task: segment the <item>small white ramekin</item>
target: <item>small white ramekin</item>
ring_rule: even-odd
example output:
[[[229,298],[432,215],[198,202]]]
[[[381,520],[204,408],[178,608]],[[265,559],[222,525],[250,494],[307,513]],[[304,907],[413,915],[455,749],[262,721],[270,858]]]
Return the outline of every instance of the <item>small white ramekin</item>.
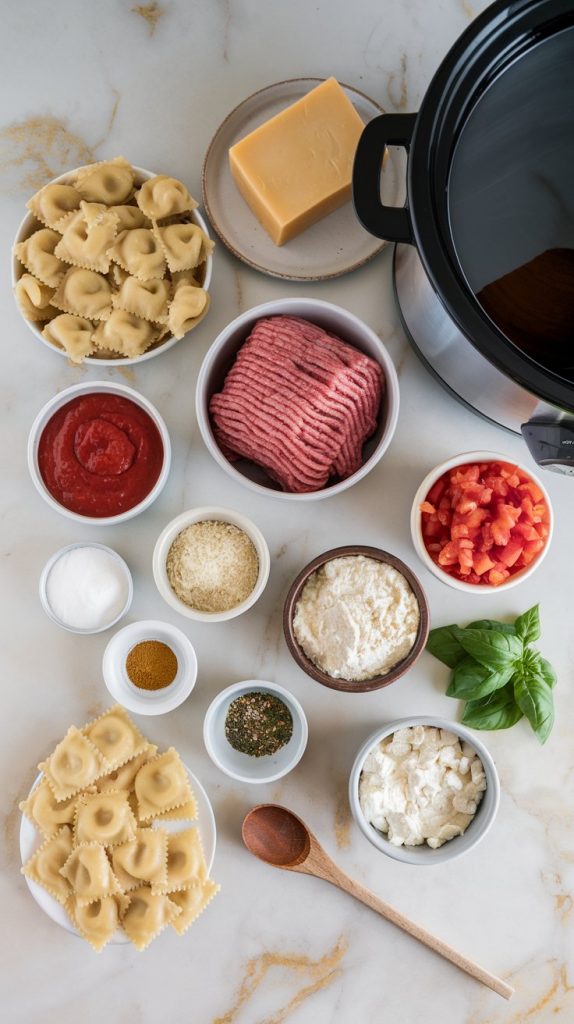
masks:
[[[206,749],[214,764],[235,781],[259,784],[274,782],[289,773],[300,761],[307,745],[308,731],[306,716],[300,703],[289,691],[277,684],[259,680],[246,680],[231,685],[219,693],[209,706],[204,721],[203,733]],[[282,700],[290,710],[293,721],[293,731],[290,741],[274,754],[256,757],[241,753],[233,748],[225,736],[225,722],[229,705],[240,696],[254,691],[274,694]]]
[[[371,734],[359,750],[352,768],[349,781],[349,801],[353,816],[362,833],[378,850],[396,860],[413,865],[436,865],[452,860],[473,848],[481,841],[492,826],[496,816],[500,800],[500,785],[494,761],[486,747],[471,731],[459,724],[441,718],[422,716],[417,716],[394,720]],[[482,762],[486,778],[486,788],[475,815],[463,835],[451,839],[437,849],[433,849],[425,843],[419,846],[395,846],[365,818],[359,800],[359,783],[362,770],[368,754],[382,740],[398,730],[420,725],[447,730],[472,746]]]
[[[39,593],[41,604],[48,617],[64,630],[77,634],[88,635],[104,632],[118,623],[127,613],[131,605],[133,597],[133,582],[131,573],[127,564],[121,556],[111,548],[102,544],[91,542],[84,543],[78,542],[63,547],[54,553],[43,568],[39,582]],[[121,567],[126,580],[128,593],[124,607],[116,617],[104,625],[94,629],[73,627],[62,620],[55,614],[49,602],[47,592],[48,579],[51,571],[62,556],[69,552],[79,548],[95,548],[107,552]]]
[[[488,451],[475,451],[458,454],[434,467],[424,478],[415,495],[411,510],[410,522],[411,536],[417,554],[426,567],[437,579],[457,590],[475,595],[487,595],[514,587],[532,575],[542,562],[549,548],[553,533],[554,515],[550,497],[539,477],[534,474],[528,466],[504,454]],[[468,583],[451,576],[432,560],[425,546],[422,531],[420,505],[425,500],[433,485],[446,472],[464,464],[489,461],[504,462],[518,467],[529,476],[542,492],[549,511],[549,534],[539,555],[524,569],[511,575],[506,581],[498,585]]]
[[[33,423],[29,434],[27,450],[28,468],[37,491],[51,507],[66,517],[80,523],[97,526],[118,524],[130,519],[147,509],[159,495],[165,485],[171,465],[171,445],[168,431],[163,419],[153,404],[138,392],[127,386],[107,381],[95,381],[74,385],[65,389],[47,402],[38,413]],[[160,434],[164,452],[162,469],[156,483],[145,498],[131,509],[116,515],[104,517],[90,517],[69,510],[62,505],[51,495],[43,481],[38,464],[38,452],[40,439],[47,424],[56,411],[76,397],[95,393],[115,394],[129,399],[144,410],[152,419]]]
[[[215,339],[203,361],[197,381],[196,396],[196,411],[201,435],[210,454],[229,476],[258,494],[296,502],[309,502],[333,496],[351,487],[366,476],[381,459],[391,443],[397,423],[399,407],[399,386],[395,367],[383,343],[369,326],[349,311],[326,301],[313,298],[284,298],[266,302],[243,313],[232,321]],[[308,320],[334,333],[379,363],[384,374],[384,389],[378,429],[365,446],[366,457],[361,467],[349,477],[334,484],[313,492],[293,493],[280,490],[260,467],[245,461],[230,463],[217,444],[210,421],[209,404],[212,395],[220,389],[237,353],[258,319],[278,315],[298,317]]]
[[[138,364],[158,356],[174,346],[179,339],[167,334],[160,344],[135,357],[99,358],[92,356],[86,356],[83,363],[97,366],[107,366],[114,367]],[[20,223],[13,245],[11,269],[12,289],[26,270],[14,254],[14,246],[26,239],[43,225],[39,223],[32,213],[28,212]],[[68,358],[67,354],[63,349],[59,349],[43,335],[37,324],[22,317],[27,326],[38,340],[58,355]],[[77,168],[52,179],[48,184],[71,184],[77,174],[82,168]],[[211,254],[206,259],[205,277],[202,286],[205,291],[209,290],[212,276],[213,258]],[[133,167],[136,174],[136,185],[140,185],[157,175],[143,168]],[[191,218],[209,238],[208,225],[196,208],[191,213]]]
[[[197,660],[194,648],[185,634],[174,625],[153,619],[129,624],[115,634],[109,642],[104,653],[102,665],[103,675],[107,688],[114,700],[133,713],[147,716],[164,714],[180,706],[187,698],[195,686],[197,675]],[[140,642],[154,640],[164,643],[172,649],[178,661],[178,671],[172,683],[159,690],[143,690],[133,684],[127,674],[125,663],[130,650]]]
[[[214,506],[203,506],[194,508],[184,512],[167,524],[157,540],[153,554],[153,573],[157,588],[165,601],[179,613],[193,620],[204,622],[223,622],[240,615],[252,607],[261,595],[267,583],[270,570],[270,556],[268,546],[261,532],[250,519],[230,509]],[[259,572],[256,584],[252,591],[244,601],[227,611],[210,613],[193,609],[178,598],[169,582],[166,565],[169,549],[180,532],[188,526],[207,520],[226,522],[236,526],[247,534],[256,549],[259,562]]]

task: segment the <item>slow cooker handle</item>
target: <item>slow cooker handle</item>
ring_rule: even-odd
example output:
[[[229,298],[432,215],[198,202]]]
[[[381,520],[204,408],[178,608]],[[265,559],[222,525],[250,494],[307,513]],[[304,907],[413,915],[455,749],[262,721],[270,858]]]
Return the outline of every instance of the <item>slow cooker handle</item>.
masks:
[[[390,241],[412,244],[414,240],[408,206],[402,208],[385,206],[381,201],[380,182],[381,168],[387,145],[399,146],[409,150],[417,114],[382,114],[367,124],[360,138],[354,161],[353,174],[353,199],[357,217],[366,230],[377,237]]]

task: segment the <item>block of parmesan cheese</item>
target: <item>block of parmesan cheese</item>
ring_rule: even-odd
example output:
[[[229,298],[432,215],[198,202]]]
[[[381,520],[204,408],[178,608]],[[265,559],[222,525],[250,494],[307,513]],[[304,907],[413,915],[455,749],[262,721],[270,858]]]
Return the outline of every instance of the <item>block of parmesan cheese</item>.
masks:
[[[280,246],[350,199],[354,155],[364,126],[363,121],[337,81],[330,77],[299,100],[260,126],[229,149],[231,173],[240,192],[275,244]]]

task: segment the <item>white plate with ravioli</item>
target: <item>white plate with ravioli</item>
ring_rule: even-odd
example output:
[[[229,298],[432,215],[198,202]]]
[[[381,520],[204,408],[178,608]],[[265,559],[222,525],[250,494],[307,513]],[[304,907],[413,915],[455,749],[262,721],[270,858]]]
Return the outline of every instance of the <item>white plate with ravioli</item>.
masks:
[[[273,84],[251,95],[234,109],[222,123],[211,140],[203,165],[203,201],[211,224],[228,249],[243,262],[267,275],[295,281],[332,279],[358,268],[370,260],[388,244],[368,233],[360,224],[350,201],[280,247],[274,244],[239,192],[231,174],[228,154],[230,147],[268,120],[303,97],[324,80],[320,78],[299,78]],[[400,204],[401,160],[405,158],[396,150],[390,150],[381,178],[382,201],[391,206]],[[344,91],[365,124],[385,111],[374,101],[353,87],[340,83]]]
[[[208,872],[210,876],[215,853],[216,841],[216,828],[214,814],[208,797],[202,785],[189,768],[185,766],[193,792],[197,802],[198,813],[195,821],[183,820],[161,820],[161,827],[168,832],[176,832],[193,826],[199,829]],[[80,934],[70,919],[64,907],[39,884],[26,877],[26,881],[32,895],[43,911],[57,924],[80,938]],[[23,866],[43,843],[43,837],[23,813],[20,828],[20,850]],[[131,942],[127,934],[119,929],[110,940],[110,944],[123,944]],[[29,793],[31,793],[42,779],[44,773],[39,773]]]

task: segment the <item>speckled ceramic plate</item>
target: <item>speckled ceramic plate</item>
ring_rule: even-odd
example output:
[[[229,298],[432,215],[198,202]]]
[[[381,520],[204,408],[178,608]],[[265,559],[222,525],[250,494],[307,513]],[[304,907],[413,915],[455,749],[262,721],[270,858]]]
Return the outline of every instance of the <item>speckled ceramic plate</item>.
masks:
[[[184,821],[162,821],[160,826],[170,833],[196,825],[200,830],[207,868],[210,875],[215,853],[216,839],[216,830],[214,814],[208,797],[202,785],[186,765],[190,783],[197,801],[198,815],[196,822]],[[26,878],[27,885],[33,897],[41,908],[53,921],[73,934],[80,936],[63,906],[41,886],[33,880]],[[23,813],[21,820],[20,833],[20,849],[22,864],[25,864],[42,844],[42,836]],[[126,933],[118,929],[111,939],[111,944],[124,944],[130,941]],[[41,772],[35,780],[30,792],[34,789],[42,777]]]
[[[317,78],[299,78],[274,84],[251,95],[231,112],[218,129],[211,141],[203,164],[203,201],[211,224],[229,250],[242,261],[260,271],[272,276],[299,281],[318,281],[336,277],[360,267],[384,248],[387,243],[374,237],[360,226],[351,201],[281,247],[275,246],[238,191],[229,170],[228,150],[236,142],[273,116],[305,95],[323,79]],[[383,201],[391,206],[398,203],[400,177],[396,159],[392,156],[386,160],[381,180]],[[381,107],[360,91],[340,83],[365,123],[383,112]]]

